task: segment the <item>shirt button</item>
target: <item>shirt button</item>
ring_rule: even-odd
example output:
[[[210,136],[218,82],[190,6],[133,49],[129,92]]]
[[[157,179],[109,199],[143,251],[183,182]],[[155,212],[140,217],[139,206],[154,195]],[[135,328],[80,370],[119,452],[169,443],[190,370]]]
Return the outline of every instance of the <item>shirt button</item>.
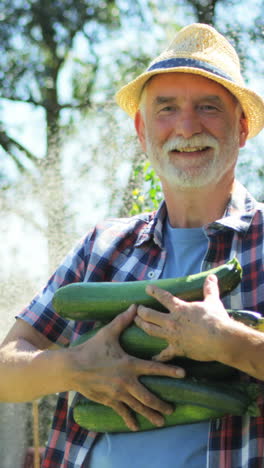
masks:
[[[155,278],[155,272],[154,271],[149,271],[151,272],[148,272],[147,276],[150,280],[151,279]]]

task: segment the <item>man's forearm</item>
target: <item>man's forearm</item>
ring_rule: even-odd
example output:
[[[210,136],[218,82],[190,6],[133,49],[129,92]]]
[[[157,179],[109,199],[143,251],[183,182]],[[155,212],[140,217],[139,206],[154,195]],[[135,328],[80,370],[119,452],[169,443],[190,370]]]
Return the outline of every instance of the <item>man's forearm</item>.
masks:
[[[228,326],[223,328],[221,335],[222,335],[222,340],[220,340],[220,345],[218,349],[217,359],[224,363],[234,367],[260,380],[264,380],[264,368],[263,364],[264,350],[264,334],[238,322],[232,321]]]
[[[62,349],[50,350],[39,350],[24,339],[20,339],[10,342],[0,348],[0,372],[1,376],[0,389],[0,402],[23,402],[32,400],[48,394],[64,391],[68,389],[67,374],[68,376],[65,354],[66,350]]]

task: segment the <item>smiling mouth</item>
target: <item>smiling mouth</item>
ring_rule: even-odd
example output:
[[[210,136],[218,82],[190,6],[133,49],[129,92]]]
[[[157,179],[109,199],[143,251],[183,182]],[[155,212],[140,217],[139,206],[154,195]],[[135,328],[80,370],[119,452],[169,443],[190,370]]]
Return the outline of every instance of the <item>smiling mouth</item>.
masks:
[[[173,149],[172,152],[181,153],[187,153],[202,152],[207,150],[211,148],[208,146],[204,147],[193,147],[177,148]]]

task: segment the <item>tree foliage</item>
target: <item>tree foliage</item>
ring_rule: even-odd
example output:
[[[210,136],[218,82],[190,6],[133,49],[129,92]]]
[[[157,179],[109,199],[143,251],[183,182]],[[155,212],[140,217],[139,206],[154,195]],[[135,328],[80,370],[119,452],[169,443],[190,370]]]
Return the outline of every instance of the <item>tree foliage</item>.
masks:
[[[42,110],[45,130],[45,143],[37,155],[34,150],[14,136],[5,123],[4,114],[0,123],[0,145],[3,153],[11,159],[13,164],[12,174],[16,173],[16,179],[20,186],[23,177],[23,184],[28,186],[40,203],[40,208],[46,220],[43,225],[43,232],[48,240],[49,254],[51,270],[61,256],[62,239],[67,242],[67,221],[68,217],[65,203],[64,190],[64,182],[62,174],[62,131],[69,130],[73,127],[75,111],[87,112],[92,107],[100,66],[100,54],[97,49],[98,45],[108,41],[112,33],[122,26],[122,15],[134,15],[141,19],[141,8],[136,0],[132,5],[127,1],[105,0],[45,0],[16,0],[12,2],[2,0],[0,19],[0,86],[2,102],[13,102],[26,104],[34,108]],[[2,195],[2,209],[19,211],[15,203],[11,206],[6,190]],[[4,172],[1,185],[6,188],[13,184],[13,179],[8,180],[8,172]],[[35,218],[24,210],[25,218]],[[76,49],[81,50],[80,56],[75,54]]]
[[[16,0],[10,1],[2,0],[0,14],[0,86],[1,96],[0,145],[1,149],[0,180],[1,194],[0,201],[1,215],[6,219],[4,226],[8,224],[13,213],[42,232],[48,243],[49,269],[52,271],[57,262],[68,248],[69,215],[65,201],[65,182],[63,176],[63,166],[65,130],[73,136],[76,121],[80,122],[80,112],[84,115],[89,113],[93,106],[95,93],[98,86],[100,70],[106,65],[102,60],[100,45],[114,62],[109,44],[112,36],[121,26],[124,17],[142,24],[143,20],[141,5],[137,0],[131,2],[124,0]],[[6,121],[5,112],[7,103],[22,104],[36,110],[41,110],[44,140],[39,142],[37,152],[29,140],[25,143]],[[20,307],[16,297],[21,297],[20,290],[12,274],[12,282],[15,288],[14,297],[6,287],[7,295],[1,309],[5,312],[12,309],[10,304]],[[22,277],[23,291],[28,293],[28,299],[33,293],[36,285],[31,285],[29,294],[25,287],[29,285],[29,267],[26,259]],[[102,102],[110,95],[110,78],[104,68],[104,85]],[[38,274],[39,252],[32,252],[31,256],[36,257],[33,276]],[[45,441],[47,434],[46,422],[42,419],[43,427],[41,442]],[[120,64],[120,56],[114,68],[116,73]],[[124,51],[121,60],[127,60],[128,56]],[[21,244],[27,239],[24,232]],[[16,124],[16,113],[11,120]],[[12,107],[20,110],[26,107]],[[13,443],[10,450],[15,450]],[[48,422],[52,418],[49,413]]]
[[[11,2],[2,0],[0,38],[1,62],[2,60],[0,85],[2,92],[2,97],[13,100],[26,102],[44,107],[48,111],[57,111],[67,106],[71,107],[89,103],[89,89],[94,76],[92,72],[87,77],[87,81],[83,95],[79,97],[73,88],[73,102],[59,103],[58,75],[72,48],[77,34],[81,32],[87,40],[88,50],[87,63],[96,68],[96,56],[92,53],[94,45],[100,40],[100,32],[106,29],[112,29],[120,26],[119,10],[114,0],[109,1],[64,0],[63,2],[56,0],[47,0],[43,2],[39,0],[15,0]],[[86,93],[87,101],[83,101]]]

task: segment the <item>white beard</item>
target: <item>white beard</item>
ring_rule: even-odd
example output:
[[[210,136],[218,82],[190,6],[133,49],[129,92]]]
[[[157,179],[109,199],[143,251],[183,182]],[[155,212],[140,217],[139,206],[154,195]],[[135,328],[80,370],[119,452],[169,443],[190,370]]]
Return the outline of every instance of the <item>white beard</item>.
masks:
[[[236,160],[238,152],[238,137],[234,135],[230,135],[220,155],[220,146],[217,140],[212,135],[204,135],[197,135],[192,137],[188,140],[182,137],[175,137],[166,141],[160,150],[152,139],[148,137],[146,143],[147,154],[154,169],[160,178],[165,180],[169,185],[184,189],[191,188],[199,188],[212,183],[216,184],[230,167],[231,168]],[[194,158],[190,155],[189,161],[188,156],[177,159],[177,153],[169,153],[174,150],[182,150],[190,148],[204,148],[206,147],[211,149],[204,154]]]

